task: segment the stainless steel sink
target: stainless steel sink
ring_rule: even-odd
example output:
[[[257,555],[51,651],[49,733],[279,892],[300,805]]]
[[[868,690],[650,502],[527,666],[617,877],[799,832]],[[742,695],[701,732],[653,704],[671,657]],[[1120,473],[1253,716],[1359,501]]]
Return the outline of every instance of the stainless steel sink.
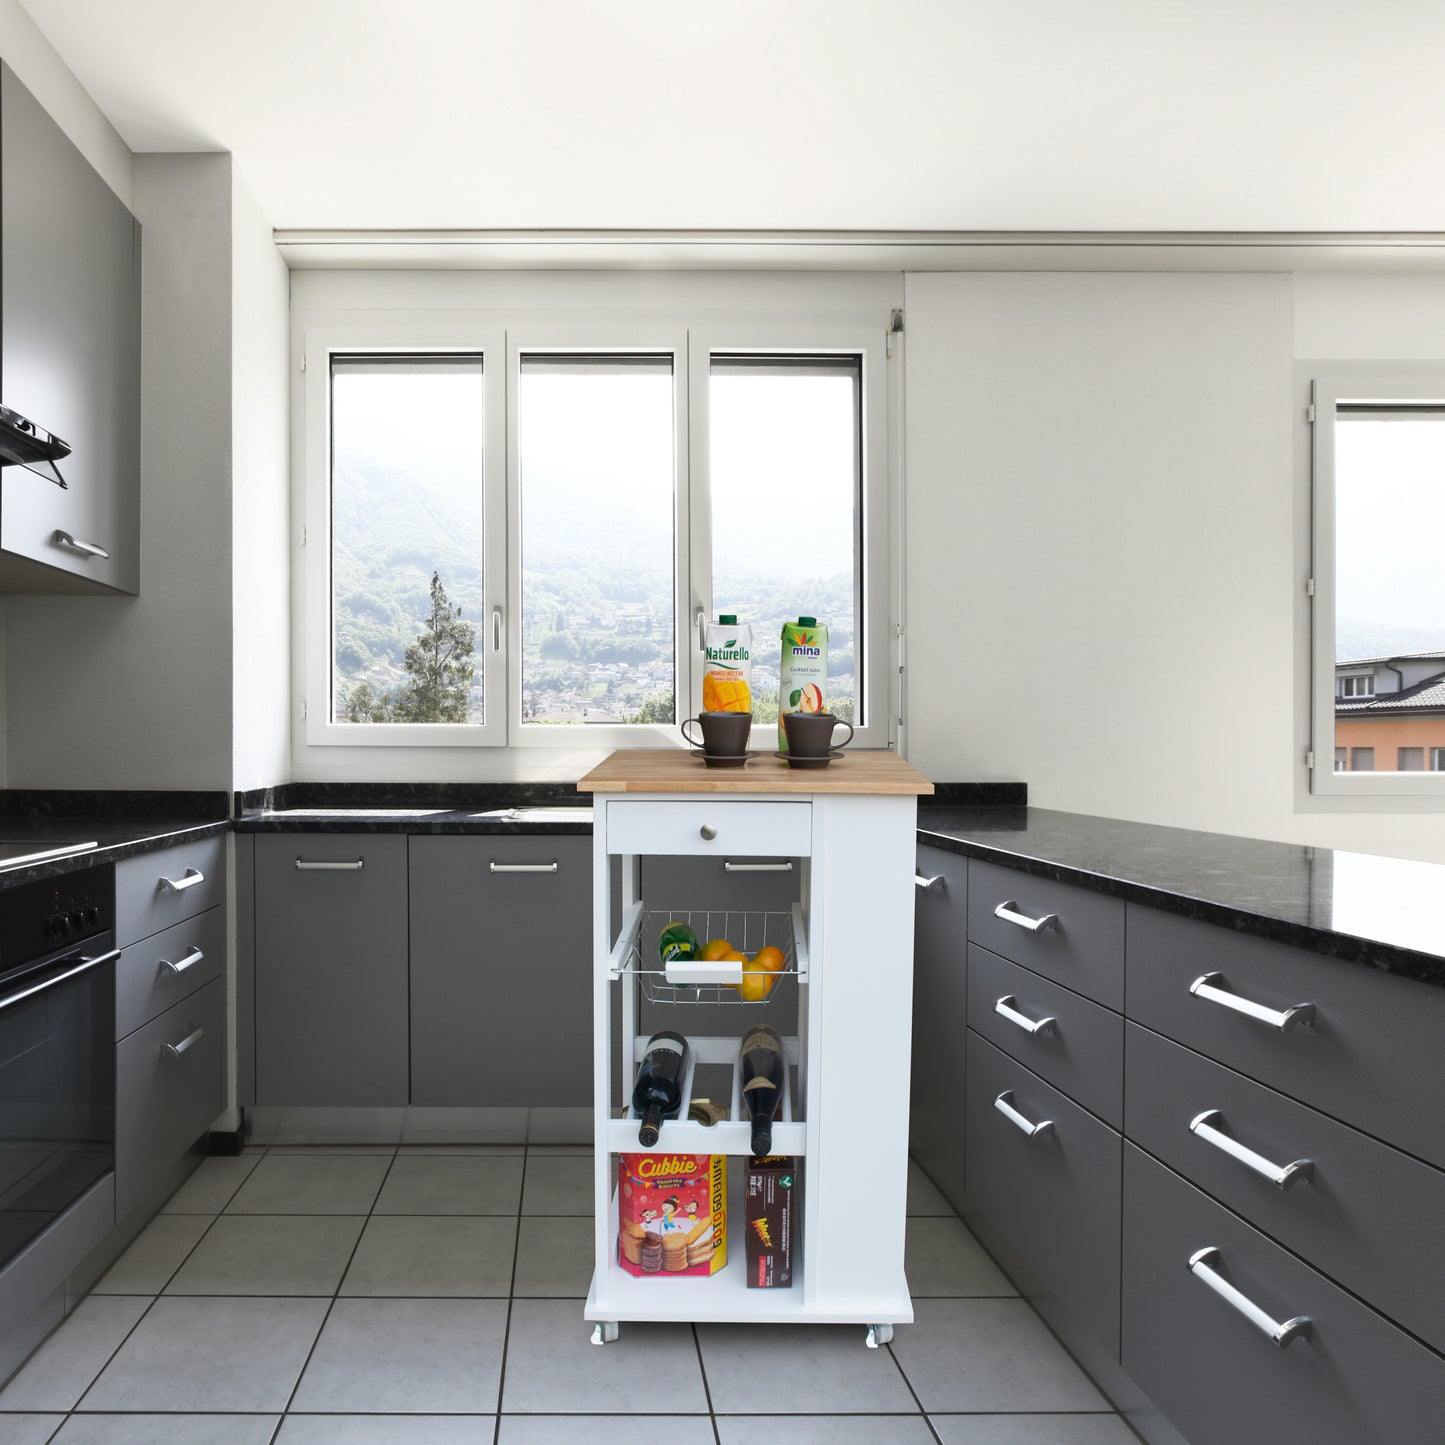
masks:
[[[473,817],[506,821],[540,823],[582,823],[591,824],[593,820],[593,810],[590,806],[538,806],[491,810],[472,814]]]

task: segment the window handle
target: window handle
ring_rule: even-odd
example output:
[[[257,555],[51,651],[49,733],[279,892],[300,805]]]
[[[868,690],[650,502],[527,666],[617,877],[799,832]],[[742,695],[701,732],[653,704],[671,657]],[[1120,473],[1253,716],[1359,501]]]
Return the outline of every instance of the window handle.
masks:
[[[500,607],[494,607],[492,611],[493,641],[493,652],[500,652],[501,648],[502,616],[502,611]]]
[[[695,624],[697,629],[698,643],[699,650],[705,652],[706,644],[706,610],[698,604],[695,609]]]

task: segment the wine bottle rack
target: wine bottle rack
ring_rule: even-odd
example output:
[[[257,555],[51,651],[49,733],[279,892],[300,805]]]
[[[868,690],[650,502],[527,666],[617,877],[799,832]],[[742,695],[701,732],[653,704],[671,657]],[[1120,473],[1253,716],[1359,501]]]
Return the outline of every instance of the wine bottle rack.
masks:
[[[626,1118],[608,1121],[608,1150],[619,1153],[679,1153],[749,1155],[751,1151],[750,1124],[741,1100],[741,1072],[737,1038],[689,1037],[689,1062],[683,1081],[683,1098],[677,1118],[663,1121],[657,1144],[648,1149],[638,1142],[638,1116],[629,1108]],[[806,1124],[795,1118],[793,1073],[800,1061],[799,1041],[795,1036],[783,1039],[785,1061],[788,1067],[780,1115],[773,1125],[773,1154],[805,1156],[807,1152]],[[731,1065],[729,1119],[707,1126],[687,1117],[694,1092],[694,1080],[698,1065]],[[649,1041],[639,1036],[633,1043],[634,1067],[641,1062]]]

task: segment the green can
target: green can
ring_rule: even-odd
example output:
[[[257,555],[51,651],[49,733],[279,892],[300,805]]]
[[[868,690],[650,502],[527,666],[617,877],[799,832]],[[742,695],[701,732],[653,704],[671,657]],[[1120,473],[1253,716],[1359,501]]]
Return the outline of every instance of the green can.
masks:
[[[674,960],[690,960],[696,958],[700,950],[699,940],[693,929],[685,922],[674,921],[669,923],[660,934],[658,944],[660,958],[664,965]]]

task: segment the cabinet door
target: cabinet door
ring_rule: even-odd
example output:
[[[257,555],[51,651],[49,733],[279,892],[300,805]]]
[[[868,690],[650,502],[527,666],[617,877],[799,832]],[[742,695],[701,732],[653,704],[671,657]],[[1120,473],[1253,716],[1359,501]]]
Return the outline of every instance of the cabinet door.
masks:
[[[9,68],[0,66],[0,291],[3,295],[3,335],[0,339],[0,402],[71,444],[72,453],[58,464],[68,489],[18,467],[7,468],[0,507],[0,582],[11,592],[137,592],[139,585],[139,414],[140,344],[139,229],[126,208]],[[58,540],[57,532],[109,554],[107,558]]]
[[[255,851],[255,933],[256,1103],[271,1106],[404,1106],[408,1102],[406,838],[401,836],[288,834],[258,836]],[[353,864],[360,860],[362,867],[314,868],[307,864]]]
[[[478,837],[428,836],[410,838],[411,1103],[426,1106],[588,1107],[592,1102],[591,839],[539,835]]]
[[[966,930],[968,859],[932,846],[919,846],[916,873],[932,885],[916,889],[914,998],[910,1125],[910,1145],[915,1156],[957,1210],[963,1208],[965,1181],[965,1132]]]
[[[1074,1319],[1091,1332],[1112,1359],[1118,1360],[1120,1305],[1120,1195],[1121,1137],[977,1034],[971,1032],[968,1057],[970,1156],[970,1201],[994,1230],[1007,1239]],[[1051,1125],[1031,1136],[1021,1123]],[[999,1111],[996,1100],[1016,1112],[1018,1120]]]

